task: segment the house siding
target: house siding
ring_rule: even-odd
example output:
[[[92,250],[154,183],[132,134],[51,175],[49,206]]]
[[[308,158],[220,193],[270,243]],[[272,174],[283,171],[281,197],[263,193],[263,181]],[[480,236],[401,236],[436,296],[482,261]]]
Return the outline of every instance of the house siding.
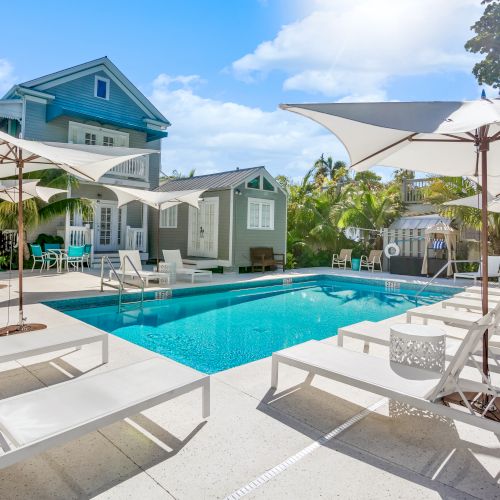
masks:
[[[234,196],[233,223],[234,227],[233,240],[233,266],[238,267],[245,267],[250,266],[250,247],[273,247],[275,253],[286,253],[286,218],[287,202],[286,195],[280,190],[273,192],[251,189],[247,189],[243,183],[238,188],[242,194]],[[274,211],[274,230],[265,230],[247,229],[248,198],[258,198],[274,200],[275,204]]]
[[[180,249],[182,257],[188,257],[188,251],[189,207],[187,204],[182,204],[178,206],[178,219],[177,228],[170,229],[164,228],[160,229],[160,250],[167,249]],[[203,194],[203,198],[219,197],[218,250],[217,260],[229,260],[230,224],[230,190],[225,190],[209,191]],[[151,218],[151,228],[156,228],[150,230],[150,247],[154,256],[156,256],[156,230],[158,222],[158,214],[155,209],[155,213]]]

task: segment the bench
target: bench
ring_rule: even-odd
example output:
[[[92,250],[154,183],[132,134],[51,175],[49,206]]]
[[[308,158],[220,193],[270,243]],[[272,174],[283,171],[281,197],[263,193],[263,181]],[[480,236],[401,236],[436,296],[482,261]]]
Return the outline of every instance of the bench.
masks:
[[[285,263],[284,254],[280,253],[274,253],[273,248],[269,247],[256,247],[254,248],[250,248],[250,257],[252,272],[254,272],[256,268],[260,268],[264,272],[266,267],[274,267],[279,268],[280,266],[284,272]]]

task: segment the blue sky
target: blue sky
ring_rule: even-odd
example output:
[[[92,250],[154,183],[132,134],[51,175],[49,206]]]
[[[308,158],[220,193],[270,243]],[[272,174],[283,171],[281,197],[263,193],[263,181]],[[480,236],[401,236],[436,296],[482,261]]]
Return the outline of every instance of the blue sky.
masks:
[[[198,174],[264,164],[275,174],[282,173],[298,179],[322,152],[338,159],[347,159],[345,151],[333,137],[314,123],[277,109],[279,102],[324,102],[366,100],[457,100],[478,98],[480,90],[470,72],[475,59],[462,48],[470,34],[469,28],[482,12],[479,0],[271,0],[206,1],[184,0],[125,2],[116,0],[76,2],[50,0],[43,3],[27,0],[22,3],[22,34],[16,43],[4,43],[0,48],[0,91],[6,90],[10,85],[106,55],[157,105],[171,122],[170,137],[164,141],[163,166],[164,171],[196,169]]]

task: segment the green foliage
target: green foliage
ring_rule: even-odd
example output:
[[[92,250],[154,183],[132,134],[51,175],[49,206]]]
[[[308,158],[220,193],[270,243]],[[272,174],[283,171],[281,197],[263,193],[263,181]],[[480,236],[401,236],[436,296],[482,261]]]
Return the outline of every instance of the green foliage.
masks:
[[[381,243],[375,236],[379,230],[392,222],[401,212],[403,208],[400,199],[400,187],[393,183],[385,184],[377,174],[368,171],[357,174],[354,179],[349,178],[345,165],[341,162],[334,162],[331,158],[325,159],[323,155],[306,174],[299,183],[291,182],[286,176],[278,176],[277,181],[289,191],[287,252],[294,257],[294,265],[301,267],[330,266],[332,254],[337,253],[343,248],[352,248],[358,257],[369,252],[369,249]],[[344,233],[344,229],[351,226],[375,230],[362,242],[357,243],[347,238]]]
[[[487,4],[482,17],[470,28],[475,32],[475,36],[465,43],[465,47],[467,51],[484,55],[483,59],[474,65],[472,72],[480,85],[485,84],[493,86],[495,88],[500,88],[500,2],[493,0],[483,0],[482,4]]]
[[[34,243],[41,245],[43,249],[44,248],[46,243],[53,244],[57,243],[62,245],[65,243],[64,242],[63,238],[59,236],[49,235],[42,233],[40,234],[39,234]]]

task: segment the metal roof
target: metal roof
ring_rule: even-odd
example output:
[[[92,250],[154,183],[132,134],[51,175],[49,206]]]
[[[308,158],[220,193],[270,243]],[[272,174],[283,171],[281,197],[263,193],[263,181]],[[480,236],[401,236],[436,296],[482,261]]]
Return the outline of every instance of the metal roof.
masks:
[[[261,166],[252,168],[240,169],[217,173],[172,180],[166,182],[157,188],[158,191],[166,191],[203,190],[231,188],[240,184],[253,174],[257,175],[266,169]]]
[[[438,214],[427,214],[429,215],[409,216],[405,216],[398,219],[392,223],[389,227],[390,230],[399,229],[426,229],[438,223],[450,224],[450,219],[443,217]]]

